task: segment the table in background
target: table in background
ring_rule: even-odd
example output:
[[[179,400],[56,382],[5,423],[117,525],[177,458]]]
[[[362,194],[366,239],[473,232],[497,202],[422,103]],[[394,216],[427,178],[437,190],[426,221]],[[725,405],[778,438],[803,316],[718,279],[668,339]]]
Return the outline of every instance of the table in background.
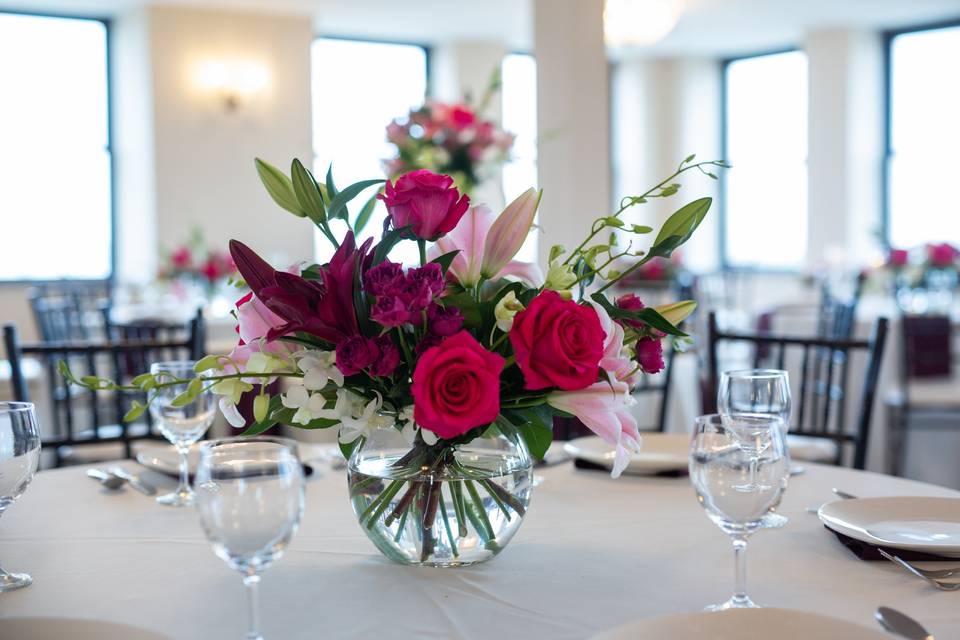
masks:
[[[706,604],[727,599],[734,585],[732,544],[698,507],[688,479],[624,477],[615,481],[603,472],[577,471],[570,464],[538,470],[545,480],[534,492],[528,517],[513,542],[496,560],[475,567],[445,570],[397,566],[382,558],[359,529],[348,502],[343,472],[326,472],[308,483],[305,520],[285,558],[266,572],[262,586],[263,628],[268,639],[329,638],[581,638],[637,618],[698,610]],[[29,571],[35,579],[32,587],[0,596],[0,618],[18,616],[79,617],[130,623],[183,640],[238,640],[244,632],[244,598],[239,576],[213,554],[193,510],[162,508],[138,493],[105,494],[77,468],[43,472],[0,522],[0,557],[9,570]],[[939,638],[960,638],[957,594],[937,591],[889,563],[858,561],[804,508],[831,499],[831,486],[864,496],[897,495],[960,496],[956,491],[876,474],[808,464],[808,473],[793,478],[781,510],[792,519],[786,529],[760,532],[750,540],[749,593],[760,603],[821,613],[871,626],[877,605],[891,605],[920,619]]]

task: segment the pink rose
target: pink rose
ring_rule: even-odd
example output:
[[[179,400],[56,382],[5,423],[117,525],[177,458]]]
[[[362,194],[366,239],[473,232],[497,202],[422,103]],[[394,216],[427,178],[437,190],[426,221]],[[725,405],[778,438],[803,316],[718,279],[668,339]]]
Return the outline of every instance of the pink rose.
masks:
[[[525,310],[516,315],[509,336],[515,351],[517,363],[524,375],[526,389],[533,390],[555,387],[566,390],[582,389],[597,381],[600,361],[604,354],[605,335],[596,311],[592,307],[579,305],[575,302],[562,299],[555,291],[545,290],[536,297]]]
[[[451,106],[447,114],[447,124],[453,129],[457,131],[461,131],[469,127],[475,123],[477,119],[475,113],[471,110],[463,105],[457,105]]]
[[[637,359],[643,371],[648,374],[654,374],[659,372],[665,367],[662,343],[660,339],[649,337],[639,339],[636,345]]]
[[[934,266],[941,267],[947,267],[953,264],[958,255],[957,251],[953,246],[948,243],[928,245],[928,256],[930,261]]]
[[[406,174],[398,178],[394,184],[387,180],[384,193],[377,196],[384,201],[394,226],[398,229],[409,226],[417,238],[433,241],[454,229],[469,207],[469,196],[461,194],[453,185],[453,179],[446,175],[440,175],[421,169]]]
[[[186,269],[192,264],[192,256],[189,247],[182,247],[171,253],[171,261],[174,266],[179,269]]]
[[[414,420],[419,426],[447,439],[454,438],[476,427],[488,425],[496,419],[500,410],[499,393],[500,377],[505,361],[501,356],[485,349],[465,330],[428,349],[420,357],[413,374],[412,394],[414,398]]]

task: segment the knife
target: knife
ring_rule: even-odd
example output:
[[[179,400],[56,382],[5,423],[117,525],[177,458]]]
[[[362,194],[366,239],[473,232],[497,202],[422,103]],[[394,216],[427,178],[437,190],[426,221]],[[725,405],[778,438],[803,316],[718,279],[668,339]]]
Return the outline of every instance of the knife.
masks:
[[[156,494],[156,489],[151,485],[142,481],[136,476],[128,472],[124,469],[120,467],[114,467],[110,469],[110,473],[128,482],[134,489],[147,496],[152,496]]]
[[[876,610],[875,617],[880,624],[885,629],[890,632],[901,636],[910,640],[935,640],[933,635],[915,620],[903,613],[891,608],[881,606]]]

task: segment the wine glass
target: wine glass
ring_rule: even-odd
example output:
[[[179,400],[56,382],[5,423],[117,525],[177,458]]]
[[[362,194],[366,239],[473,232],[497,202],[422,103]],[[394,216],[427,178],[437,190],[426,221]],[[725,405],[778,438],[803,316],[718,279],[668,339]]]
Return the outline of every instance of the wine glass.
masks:
[[[41,447],[39,427],[34,405],[26,402],[0,402],[0,516],[26,489],[38,466]],[[33,579],[27,574],[10,573],[0,567],[0,592],[10,591],[30,585]]]
[[[217,556],[242,574],[248,597],[248,624],[247,640],[261,640],[257,595],[260,573],[280,558],[298,528],[304,508],[304,477],[295,442],[287,439],[267,437],[217,439],[202,445],[196,477],[196,502],[202,526]]]
[[[706,610],[715,611],[736,608],[758,607],[746,594],[746,550],[748,537],[761,526],[762,519],[778,502],[785,487],[789,471],[789,463],[783,431],[778,420],[764,416],[741,414],[722,416],[714,414],[697,417],[689,458],[690,477],[700,503],[711,520],[733,539],[736,563],[736,584],[734,595],[725,603],[709,606]]]
[[[181,507],[193,504],[194,495],[189,483],[189,464],[188,457],[190,446],[199,440],[212,424],[215,418],[216,407],[214,395],[209,389],[209,384],[203,388],[193,401],[183,406],[174,406],[174,399],[188,389],[188,382],[161,387],[155,387],[151,392],[150,412],[164,437],[176,447],[180,457],[180,480],[176,491],[156,498],[157,502],[165,505]],[[170,361],[151,364],[151,372],[159,384],[196,378],[193,361]]]
[[[726,372],[722,373],[718,394],[718,412],[722,415],[745,413],[757,415],[765,415],[781,420],[785,436],[789,428],[792,406],[792,400],[788,372],[776,369],[746,369]],[[764,528],[781,528],[790,521],[786,516],[772,511],[763,521]]]

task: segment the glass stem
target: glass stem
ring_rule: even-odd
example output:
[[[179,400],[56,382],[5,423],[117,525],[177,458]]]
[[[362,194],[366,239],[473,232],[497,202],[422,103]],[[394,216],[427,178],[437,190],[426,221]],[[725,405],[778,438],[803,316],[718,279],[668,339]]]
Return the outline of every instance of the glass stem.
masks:
[[[259,618],[258,586],[260,582],[260,576],[256,574],[248,574],[243,577],[243,582],[247,594],[248,612],[248,631],[245,637],[246,640],[262,640],[263,636],[259,632],[260,623]]]
[[[746,559],[747,539],[744,537],[738,537],[733,539],[733,543],[735,556],[735,590],[732,600],[737,603],[747,602],[748,598],[746,592]]]
[[[178,491],[179,494],[184,495],[190,493],[189,476],[189,460],[188,456],[189,452],[189,446],[177,445],[178,452],[180,457],[180,477]]]

